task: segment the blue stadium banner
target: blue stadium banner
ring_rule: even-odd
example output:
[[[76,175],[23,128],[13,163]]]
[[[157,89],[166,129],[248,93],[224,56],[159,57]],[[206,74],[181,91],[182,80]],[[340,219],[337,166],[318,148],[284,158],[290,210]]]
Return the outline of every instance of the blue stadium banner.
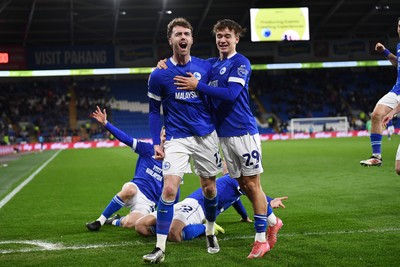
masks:
[[[69,69],[92,68],[110,68],[115,67],[115,57],[114,46],[76,46],[56,47],[58,46],[50,47],[32,47],[28,48],[28,69]]]

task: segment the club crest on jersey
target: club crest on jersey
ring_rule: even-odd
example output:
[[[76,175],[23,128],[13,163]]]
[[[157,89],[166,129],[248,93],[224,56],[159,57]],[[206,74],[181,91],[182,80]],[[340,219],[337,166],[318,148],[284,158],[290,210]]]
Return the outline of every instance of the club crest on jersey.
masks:
[[[171,166],[172,165],[168,162],[164,161],[163,164],[163,170],[168,170]]]
[[[248,70],[246,69],[246,65],[240,65],[242,66],[238,67],[237,72],[240,76],[244,77],[248,75]]]
[[[194,72],[194,74],[193,74],[196,79],[199,80],[201,79],[201,74],[198,72]]]
[[[219,75],[223,75],[226,71],[226,67],[222,67],[224,68],[221,68],[219,73],[221,74]]]

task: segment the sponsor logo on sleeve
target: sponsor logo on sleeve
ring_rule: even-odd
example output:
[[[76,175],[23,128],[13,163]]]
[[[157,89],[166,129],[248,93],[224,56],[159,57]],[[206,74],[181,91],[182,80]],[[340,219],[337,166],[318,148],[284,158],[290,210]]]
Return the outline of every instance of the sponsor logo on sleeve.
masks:
[[[239,76],[244,77],[248,75],[248,71],[246,67],[246,65],[240,65],[242,66],[238,67],[237,72]]]

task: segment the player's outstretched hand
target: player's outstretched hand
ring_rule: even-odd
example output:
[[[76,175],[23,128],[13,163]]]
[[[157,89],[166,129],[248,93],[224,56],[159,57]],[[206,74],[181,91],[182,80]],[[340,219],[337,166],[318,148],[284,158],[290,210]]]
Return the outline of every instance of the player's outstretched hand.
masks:
[[[273,208],[278,208],[280,207],[285,208],[285,205],[283,204],[283,200],[287,200],[289,198],[287,196],[275,198],[272,200],[271,199],[270,206]]]
[[[100,123],[104,126],[106,125],[107,121],[107,117],[106,108],[105,110],[104,108],[102,112],[99,106],[96,106],[96,110],[92,113],[92,117],[94,118]]]
[[[241,217],[240,222],[246,222],[250,223],[253,222],[248,216],[246,219],[242,218]]]
[[[385,46],[381,43],[378,42],[375,47],[375,50],[378,52],[383,52],[385,50]]]

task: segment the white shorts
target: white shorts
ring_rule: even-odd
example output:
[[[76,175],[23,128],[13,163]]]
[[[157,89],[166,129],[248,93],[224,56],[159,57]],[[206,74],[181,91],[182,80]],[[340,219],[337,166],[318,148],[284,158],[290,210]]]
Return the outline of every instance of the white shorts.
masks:
[[[196,199],[191,198],[187,198],[182,201],[175,204],[174,207],[174,212],[173,219],[176,219],[182,221],[185,225],[185,226],[189,225],[200,224],[204,223],[205,219],[204,211],[203,210],[201,206]],[[155,211],[150,214],[153,216],[157,219],[157,211]]]
[[[173,139],[166,141],[164,147],[165,157],[163,161],[163,175],[177,175],[183,178],[183,174],[187,172],[187,166],[191,156],[193,160],[196,174],[204,178],[207,178],[215,176],[220,173],[222,168],[219,151],[219,141],[216,132],[214,131],[207,135],[200,137],[195,136],[183,138]]]
[[[186,225],[201,224],[204,222],[205,218],[204,212],[201,206],[198,202],[198,201],[192,198],[187,198],[182,201],[175,204],[174,209],[174,214],[173,219],[176,219],[181,221]]]
[[[123,187],[127,186],[128,184],[136,187],[137,191],[136,195],[125,202],[125,207],[130,208],[130,212],[139,212],[143,214],[143,215],[147,215],[154,211],[157,204],[150,200],[141,192],[139,188],[136,184],[132,182],[127,182]]]
[[[380,99],[377,103],[377,104],[381,104],[389,107],[393,109],[400,103],[400,95],[398,95],[392,92],[389,92]]]
[[[400,146],[399,144],[396,155],[396,160],[400,160]]]
[[[262,156],[261,143],[260,139],[259,134],[252,135],[248,134],[243,136],[233,137],[221,137],[220,140],[222,149],[229,173],[232,178],[238,178],[242,176],[250,176],[262,173],[263,172],[262,161]]]

